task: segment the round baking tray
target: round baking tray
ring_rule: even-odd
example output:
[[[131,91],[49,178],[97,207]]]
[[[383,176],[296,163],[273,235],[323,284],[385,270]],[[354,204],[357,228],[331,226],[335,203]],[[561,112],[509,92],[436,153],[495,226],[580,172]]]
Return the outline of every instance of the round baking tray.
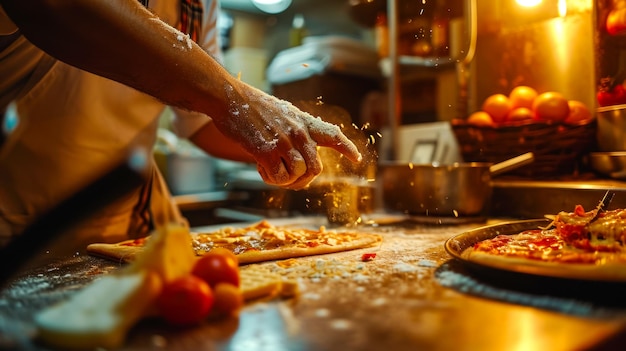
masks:
[[[480,241],[490,239],[498,235],[510,235],[517,234],[525,230],[536,229],[547,226],[551,221],[547,219],[531,219],[511,222],[479,228],[456,235],[445,242],[445,250],[456,259],[469,266],[488,268],[508,273],[514,273],[551,278],[595,282],[623,283],[626,287],[626,265],[624,270],[617,266],[569,263],[551,263],[519,258],[500,258],[492,260],[476,261],[467,258],[464,251]]]

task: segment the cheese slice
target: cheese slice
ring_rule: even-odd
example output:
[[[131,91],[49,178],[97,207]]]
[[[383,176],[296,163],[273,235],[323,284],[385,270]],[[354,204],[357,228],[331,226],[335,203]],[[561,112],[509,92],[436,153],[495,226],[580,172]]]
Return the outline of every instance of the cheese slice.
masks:
[[[190,234],[187,228],[172,223],[155,230],[145,249],[130,265],[111,274],[99,278],[64,302],[50,307],[37,315],[35,320],[41,340],[50,345],[65,349],[74,349],[115,348],[122,344],[129,329],[140,319],[150,314],[157,296],[161,291],[163,282],[168,282],[190,273],[195,262],[195,255],[192,247]]]
[[[163,281],[168,282],[178,278],[189,274],[192,270],[196,260],[196,256],[192,246],[192,240],[189,230],[185,227],[175,224],[170,224],[155,230],[151,235],[151,239],[147,241],[146,247],[126,269],[131,272],[150,271],[159,275]]]
[[[122,344],[129,329],[146,314],[161,289],[161,281],[157,275],[147,271],[124,274],[114,274],[103,276],[75,294],[70,299],[46,309],[35,316],[35,322],[38,327],[38,337],[47,344],[66,349],[88,349],[96,346],[106,348],[115,348]]]

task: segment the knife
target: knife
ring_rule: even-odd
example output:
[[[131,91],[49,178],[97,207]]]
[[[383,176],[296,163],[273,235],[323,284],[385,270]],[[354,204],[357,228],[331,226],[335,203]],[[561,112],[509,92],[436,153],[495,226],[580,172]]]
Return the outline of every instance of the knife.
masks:
[[[600,213],[606,211],[616,193],[609,190],[607,190],[605,194],[598,204],[595,210],[595,212],[592,218],[588,221],[587,225],[593,222],[599,218]]]

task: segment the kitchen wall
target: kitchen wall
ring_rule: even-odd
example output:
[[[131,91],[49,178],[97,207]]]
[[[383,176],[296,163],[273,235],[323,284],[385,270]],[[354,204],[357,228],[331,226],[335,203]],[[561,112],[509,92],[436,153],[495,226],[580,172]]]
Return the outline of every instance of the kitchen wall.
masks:
[[[567,15],[558,16],[558,0],[544,0],[542,9],[534,13],[514,7],[513,1],[489,0],[479,0],[478,5],[478,37],[476,55],[473,64],[470,111],[478,110],[483,100],[491,94],[498,93],[506,94],[517,85],[529,85],[540,91],[557,91],[572,99],[579,100],[591,107],[595,107],[594,18],[591,0],[567,0]]]
[[[290,40],[289,35],[295,14],[302,14],[304,18],[306,35],[313,36],[340,35],[360,40],[373,46],[373,30],[362,27],[352,20],[348,13],[348,0],[293,0],[291,6],[283,12],[278,14],[268,14],[257,11],[253,7],[237,5],[242,1],[237,1],[234,6],[224,3],[223,10],[232,18],[233,22],[229,37],[229,45],[225,51],[227,59],[232,59],[226,64],[232,73],[242,73],[242,79],[246,80],[246,75],[254,75],[258,77],[262,62],[266,67],[278,52],[290,47]],[[268,90],[268,86],[259,86],[260,82],[255,80],[253,85]],[[244,56],[253,56],[248,59]]]
[[[229,45],[226,49],[226,67],[234,74],[241,74],[241,79],[255,86],[273,93],[272,87],[267,84],[264,70],[278,52],[289,48],[290,44],[289,34],[294,16],[301,13],[304,17],[307,35],[314,36],[340,35],[356,39],[373,48],[376,46],[374,29],[360,25],[351,17],[355,14],[350,9],[349,0],[293,0],[292,5],[283,13],[272,15],[262,13],[249,6],[242,10],[240,6],[230,6],[225,2],[224,10],[232,17],[233,26],[229,34]],[[402,124],[410,124],[440,120],[448,120],[457,116],[456,107],[457,91],[455,70],[451,69],[440,69],[412,70],[410,74],[402,74]],[[386,82],[382,76],[379,85],[380,94],[375,92],[368,97],[368,106],[376,106],[373,112],[363,113],[374,117],[355,116],[355,122],[378,120],[378,124],[387,122],[387,98],[384,93]],[[318,84],[326,89],[329,85],[336,86],[333,82],[322,82]],[[353,117],[356,113],[356,103],[351,103]],[[305,92],[301,87],[296,87],[291,90]],[[364,85],[356,82],[352,84],[360,88]],[[363,92],[358,92],[357,98],[363,98]],[[244,0],[230,0],[240,3]],[[343,85],[339,90],[346,91]]]
[[[254,46],[263,48],[267,50],[270,58],[280,51],[289,47],[289,29],[291,28],[293,19],[296,14],[304,15],[306,29],[309,35],[315,36],[324,35],[340,35],[371,41],[372,35],[371,30],[360,26],[350,18],[348,0],[293,0],[291,6],[283,12],[278,14],[266,14],[259,11],[245,11],[239,10],[235,7],[224,6],[224,10],[233,16],[235,24],[233,31],[232,46]],[[251,32],[249,26],[253,26],[255,31]]]

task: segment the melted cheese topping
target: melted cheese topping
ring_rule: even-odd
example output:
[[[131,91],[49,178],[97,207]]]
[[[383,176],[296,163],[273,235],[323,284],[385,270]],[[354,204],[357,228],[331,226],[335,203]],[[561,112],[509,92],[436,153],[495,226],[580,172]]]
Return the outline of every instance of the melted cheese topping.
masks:
[[[538,229],[525,231],[514,235],[500,235],[490,239],[482,241],[474,245],[471,249],[474,252],[481,252],[500,257],[510,257],[523,258],[546,262],[571,263],[578,263],[599,265],[618,262],[622,263],[626,263],[626,249],[616,250],[599,250],[588,247],[584,248],[575,246],[567,242],[558,234],[556,229],[542,230]]]
[[[567,242],[578,248],[587,250],[610,251],[620,251],[626,243],[626,210],[621,209],[617,210],[602,212],[595,221],[591,221],[596,210],[587,212],[581,211],[577,208],[576,212],[562,212],[558,214],[555,220],[555,224],[558,234]]]
[[[208,233],[199,233],[193,236],[193,246],[197,255],[202,255],[215,247],[223,247],[232,251],[236,254],[252,250],[256,250],[260,251],[288,247],[316,247],[321,245],[332,246],[337,246],[355,240],[357,236],[355,233],[345,233],[333,231],[328,231],[322,226],[316,230],[275,227],[266,221],[262,221],[251,226],[240,228],[226,227],[214,232]]]

